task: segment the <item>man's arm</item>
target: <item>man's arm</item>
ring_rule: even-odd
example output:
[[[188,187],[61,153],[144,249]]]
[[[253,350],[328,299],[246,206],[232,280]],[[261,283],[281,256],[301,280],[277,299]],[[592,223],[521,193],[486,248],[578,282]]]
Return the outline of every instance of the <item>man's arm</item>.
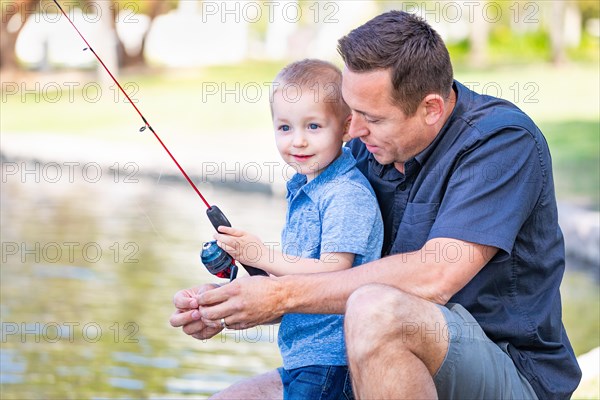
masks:
[[[347,270],[317,274],[295,275],[280,277],[255,277],[239,279],[220,288],[203,293],[196,297],[201,308],[200,313],[205,321],[217,321],[226,316],[229,325],[234,324],[241,329],[251,327],[279,317],[287,313],[343,313],[347,299],[352,292],[365,284],[378,283],[394,287],[432,302],[444,304],[482,269],[497,252],[498,248],[447,238],[436,238],[428,241],[421,250],[411,253],[399,254],[391,256]],[[455,254],[445,254],[449,248],[458,249]]]

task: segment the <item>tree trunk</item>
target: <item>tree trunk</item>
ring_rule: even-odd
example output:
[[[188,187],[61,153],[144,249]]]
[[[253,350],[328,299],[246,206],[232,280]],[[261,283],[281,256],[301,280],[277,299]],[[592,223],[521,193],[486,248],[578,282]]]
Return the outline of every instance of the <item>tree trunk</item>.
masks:
[[[565,11],[565,1],[551,1],[551,8],[550,34],[552,53],[552,62],[556,65],[563,64],[566,60],[564,31]]]
[[[98,21],[100,28],[104,33],[97,38],[94,48],[101,57],[106,66],[116,78],[118,76],[119,68],[118,45],[118,37],[115,28],[115,17],[113,12],[112,1],[93,1],[94,5],[98,8],[101,13],[101,17]],[[114,83],[99,62],[97,70],[99,80],[103,88],[107,88]]]
[[[489,35],[489,23],[484,18],[483,13],[474,13],[473,21],[470,27],[469,38],[470,47],[469,56],[469,62],[471,67],[479,68],[484,67],[487,63],[487,51]]]
[[[171,7],[168,3],[162,0],[146,0],[143,8],[136,10],[148,15],[151,24],[156,16],[166,13]],[[121,42],[119,40],[119,53],[121,57],[121,66],[145,65],[145,60],[143,55],[145,44],[145,37],[148,32],[145,33],[141,48],[137,54],[128,54],[125,50]],[[125,3],[129,5],[133,3]],[[128,10],[134,11],[133,10],[128,8]]]
[[[15,69],[17,65],[15,50],[15,46],[18,35],[22,28],[28,16],[35,12],[36,5],[40,0],[23,0],[25,1],[4,2],[0,5],[1,9],[0,34],[0,68],[5,69]],[[14,18],[20,18],[20,26],[15,30],[9,32],[9,23],[15,15],[19,15]]]

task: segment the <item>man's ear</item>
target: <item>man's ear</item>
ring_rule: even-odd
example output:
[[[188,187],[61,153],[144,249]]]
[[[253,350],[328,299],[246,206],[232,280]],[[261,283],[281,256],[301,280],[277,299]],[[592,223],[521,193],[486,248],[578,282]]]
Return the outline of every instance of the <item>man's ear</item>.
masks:
[[[423,108],[424,112],[424,120],[427,125],[434,125],[442,118],[444,114],[445,104],[443,99],[440,95],[436,94],[428,94],[423,100],[421,104]]]
[[[352,139],[349,134],[349,129],[351,122],[352,116],[350,113],[346,119],[344,123],[343,134],[342,140],[343,142],[347,142],[351,140]]]

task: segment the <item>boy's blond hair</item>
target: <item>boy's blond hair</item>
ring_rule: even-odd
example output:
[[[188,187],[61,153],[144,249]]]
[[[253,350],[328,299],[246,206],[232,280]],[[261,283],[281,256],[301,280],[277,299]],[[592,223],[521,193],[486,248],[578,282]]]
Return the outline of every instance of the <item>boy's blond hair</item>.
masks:
[[[333,112],[339,117],[344,118],[350,114],[350,109],[344,101],[341,94],[342,74],[339,68],[330,62],[316,59],[306,59],[289,64],[276,75],[274,82],[274,89],[271,98],[271,114],[272,112],[272,102],[273,96],[277,91],[290,85],[294,85],[300,90],[309,90],[315,97],[315,101],[322,101],[328,104]]]

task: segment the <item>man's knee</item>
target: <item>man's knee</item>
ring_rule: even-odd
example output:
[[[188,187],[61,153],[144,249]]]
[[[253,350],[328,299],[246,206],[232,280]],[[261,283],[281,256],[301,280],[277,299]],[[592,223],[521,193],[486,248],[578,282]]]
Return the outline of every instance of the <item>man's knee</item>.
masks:
[[[369,284],[361,287],[352,293],[348,299],[346,306],[345,319],[345,329],[346,341],[351,345],[357,342],[361,342],[367,345],[375,345],[378,339],[395,330],[399,322],[397,321],[403,317],[398,313],[407,294],[399,290],[389,286],[378,284]]]
[[[347,300],[345,318],[348,322],[353,323],[359,322],[362,325],[375,325],[377,330],[381,331],[382,325],[386,327],[410,317],[414,312],[415,297],[401,290],[386,285],[378,284],[370,284],[361,287],[352,293]]]
[[[415,347],[430,344],[431,340],[436,341],[435,336],[440,334],[440,327],[444,325],[444,317],[434,304],[395,288],[386,285],[376,284],[370,284],[362,287],[353,292],[347,301],[345,319],[345,333],[348,348],[360,352],[373,350],[376,346],[393,341],[396,348],[406,347],[415,352]],[[442,338],[438,337],[437,342]]]
[[[378,318],[384,318],[385,310],[394,303],[398,302],[403,293],[399,290],[386,285],[376,284],[370,284],[361,287],[354,291],[349,297],[346,304],[346,319],[352,321],[357,319],[366,322]]]

